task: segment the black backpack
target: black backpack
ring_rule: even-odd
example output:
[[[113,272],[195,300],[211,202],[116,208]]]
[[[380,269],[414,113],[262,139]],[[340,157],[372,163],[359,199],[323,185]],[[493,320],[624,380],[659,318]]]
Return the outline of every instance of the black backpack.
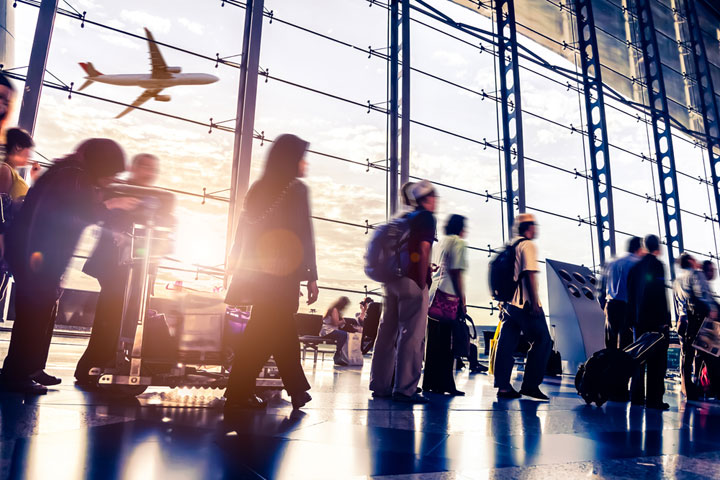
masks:
[[[491,295],[494,300],[501,302],[511,302],[518,287],[519,279],[515,280],[514,276],[516,256],[516,248],[518,244],[528,239],[522,238],[515,242],[506,245],[504,249],[492,259],[489,265],[489,283],[491,291]]]

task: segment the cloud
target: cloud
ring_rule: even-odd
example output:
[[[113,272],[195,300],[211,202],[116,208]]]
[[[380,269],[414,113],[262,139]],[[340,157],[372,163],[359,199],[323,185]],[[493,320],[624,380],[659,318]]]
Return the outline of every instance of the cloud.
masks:
[[[453,67],[466,67],[469,63],[466,56],[461,54],[457,52],[445,50],[436,50],[433,54],[433,58],[437,60],[441,61],[448,66]]]
[[[188,19],[184,17],[178,18],[178,23],[186,28],[191,32],[197,35],[202,35],[204,32],[204,26],[197,22]]]
[[[171,21],[166,18],[150,14],[144,11],[136,10],[121,10],[120,18],[126,21],[139,26],[146,27],[150,30],[156,33],[163,33],[165,34],[169,32],[171,27]]]

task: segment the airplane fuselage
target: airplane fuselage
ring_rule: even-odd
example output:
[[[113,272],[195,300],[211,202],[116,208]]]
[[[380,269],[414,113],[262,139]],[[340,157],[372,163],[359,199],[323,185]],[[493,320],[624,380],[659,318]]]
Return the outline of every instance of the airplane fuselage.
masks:
[[[217,76],[201,73],[179,73],[171,74],[171,78],[154,78],[149,74],[124,74],[102,75],[85,78],[96,82],[119,86],[138,86],[147,89],[161,89],[183,85],[201,85],[214,83],[219,80]]]

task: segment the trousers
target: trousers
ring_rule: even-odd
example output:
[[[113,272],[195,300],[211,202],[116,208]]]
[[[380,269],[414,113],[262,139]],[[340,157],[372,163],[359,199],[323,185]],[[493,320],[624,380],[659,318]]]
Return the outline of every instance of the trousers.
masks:
[[[503,309],[501,315],[501,326],[497,346],[494,373],[494,387],[501,389],[507,389],[511,387],[510,380],[514,363],[513,355],[518,345],[521,332],[524,334],[531,346],[528,352],[523,379],[522,388],[531,390],[538,387],[542,383],[547,366],[552,347],[551,340],[544,314],[535,315],[525,310],[512,305],[506,305]]]
[[[635,404],[658,405],[662,403],[665,390],[665,386],[664,381],[667,369],[667,354],[669,346],[669,341],[667,333],[662,342],[648,357],[646,363],[638,367],[634,373],[631,383],[631,401]],[[635,328],[635,339],[637,339],[649,330]]]
[[[610,299],[607,303],[605,309],[606,320],[605,325],[605,344],[607,349],[623,349],[632,343],[633,339],[633,333],[631,327],[628,325],[627,314],[628,307],[627,302]]]
[[[452,340],[452,324],[433,320],[429,320],[428,325],[425,367],[423,378],[423,390],[428,391],[435,391],[439,393],[446,393],[453,392],[457,389],[454,380],[454,357],[451,344]]]
[[[428,288],[421,289],[414,280],[404,277],[385,285],[385,310],[379,326],[371,363],[370,382],[370,390],[383,395],[394,393],[410,396],[415,393],[421,376],[424,351],[424,344],[429,302]],[[393,384],[393,373],[395,377]]]

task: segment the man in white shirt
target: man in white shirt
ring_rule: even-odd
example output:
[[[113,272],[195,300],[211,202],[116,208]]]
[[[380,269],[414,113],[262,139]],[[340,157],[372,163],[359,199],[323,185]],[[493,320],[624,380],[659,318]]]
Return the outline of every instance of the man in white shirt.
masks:
[[[502,305],[500,334],[498,340],[494,372],[494,385],[498,390],[497,394],[498,398],[514,399],[523,395],[542,400],[549,400],[539,387],[543,380],[551,350],[551,340],[538,293],[538,277],[539,270],[537,249],[533,241],[537,235],[537,226],[533,214],[520,214],[515,219],[514,226],[517,236],[512,240],[515,247],[515,265],[514,280],[519,283],[512,302]],[[517,347],[521,332],[532,345],[528,352],[522,386],[518,393],[509,383],[514,363],[513,355]]]

